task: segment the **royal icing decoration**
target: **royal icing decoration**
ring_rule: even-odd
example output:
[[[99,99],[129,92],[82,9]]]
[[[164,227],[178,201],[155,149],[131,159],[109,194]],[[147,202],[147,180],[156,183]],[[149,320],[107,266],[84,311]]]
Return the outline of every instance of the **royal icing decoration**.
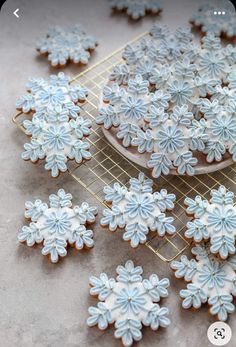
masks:
[[[147,13],[158,14],[162,9],[161,4],[161,0],[108,0],[110,4],[110,7],[114,10],[122,11],[126,12],[128,16],[135,20],[145,16]]]
[[[165,26],[160,27],[156,24],[151,30],[152,37],[127,46],[124,51],[123,56],[126,62],[115,67],[110,77],[110,81],[103,91],[103,102],[96,120],[98,124],[102,124],[105,129],[116,128],[115,134],[125,147],[136,146],[138,153],[150,152],[150,158],[147,163],[147,167],[153,168],[153,176],[158,177],[162,174],[169,174],[171,169],[176,168],[179,174],[195,175],[195,167],[198,162],[196,152],[204,153],[207,162],[221,161],[225,153],[232,155],[232,159],[236,161],[236,48],[229,45],[225,47],[221,46],[220,39],[211,34],[204,37],[200,45],[194,44],[192,40],[192,35],[188,29],[178,28],[174,34],[170,34]]]
[[[78,163],[91,158],[91,153],[89,152],[90,144],[83,139],[90,134],[91,121],[78,115],[81,109],[78,102],[84,102],[88,93],[87,89],[82,87],[78,84],[69,84],[69,78],[62,73],[56,75],[52,75],[48,81],[41,78],[31,78],[27,85],[28,93],[20,97],[16,103],[16,107],[26,113],[33,112],[32,120],[25,120],[23,124],[26,134],[31,136],[31,141],[24,145],[25,150],[22,154],[23,160],[30,160],[34,163],[41,159],[46,159],[45,169],[50,170],[53,177],[57,177],[59,173],[67,171],[67,161],[72,158]]]
[[[90,57],[91,50],[94,50],[97,45],[97,41],[93,36],[89,36],[85,31],[80,25],[76,25],[71,27],[65,27],[65,28],[57,26],[50,29],[49,30],[45,38],[41,39],[38,43],[36,49],[42,54],[47,54],[50,62],[52,66],[64,66],[69,61],[73,61],[73,63],[78,63],[87,64]]]
[[[196,26],[201,28],[202,32],[206,33],[211,32],[218,36],[224,35],[229,38],[235,37],[236,33],[236,14],[233,8],[233,4],[232,7],[225,8],[221,6],[223,5],[217,7],[209,2],[201,6],[192,16],[190,20],[192,24]]]
[[[175,276],[178,278],[183,278],[188,282],[187,288],[180,291],[180,295],[183,300],[182,304],[183,308],[187,309],[191,307],[198,309],[200,308],[202,304],[207,303],[210,305],[210,313],[217,316],[219,321],[223,321],[227,320],[229,314],[235,312],[235,307],[233,303],[233,297],[236,296],[236,255],[230,257],[226,260],[223,261],[211,254],[208,248],[203,246],[197,246],[192,249],[192,253],[196,256],[196,260],[194,259],[189,260],[185,255],[181,256],[180,261],[174,261],[171,263],[171,267],[175,272]]]
[[[101,221],[101,226],[109,226],[110,231],[114,231],[118,228],[126,228],[122,238],[126,241],[130,241],[131,247],[135,247],[146,242],[149,231],[156,232],[158,236],[162,237],[167,234],[172,235],[176,232],[175,226],[173,225],[174,217],[166,217],[165,211],[174,209],[175,194],[168,194],[164,188],[159,192],[153,192],[152,186],[154,182],[150,179],[145,179],[144,174],[140,173],[138,178],[131,178],[129,182],[130,184],[129,188],[122,186],[118,183],[114,183],[113,187],[107,186],[104,189],[105,197],[105,201],[111,204],[111,208],[104,209]]]
[[[204,200],[199,196],[197,196],[193,199],[187,197],[184,202],[187,206],[187,213],[194,215],[194,220],[187,222],[187,229],[184,235],[188,238],[193,238],[195,242],[198,242],[210,239],[211,244],[210,249],[211,253],[215,254],[219,254],[222,259],[226,259],[231,254],[235,254],[236,250],[235,248],[236,226],[236,206],[234,206],[234,193],[226,190],[225,186],[220,186],[217,190],[213,189],[211,192],[211,197],[210,201]]]
[[[51,194],[49,197],[49,205],[38,199],[34,202],[28,201],[25,204],[25,217],[31,221],[28,226],[23,226],[18,235],[18,240],[21,242],[25,242],[29,247],[43,242],[42,255],[50,255],[50,260],[54,263],[58,262],[59,258],[67,255],[67,251],[66,249],[69,244],[79,250],[83,249],[85,247],[90,248],[94,246],[93,235],[93,231],[86,228],[88,224],[94,223],[97,212],[97,208],[84,202],[80,205],[76,205],[72,208],[72,195],[61,189],[55,194]]]
[[[91,284],[90,295],[98,296],[99,302],[97,307],[89,307],[88,311],[90,316],[87,321],[87,325],[91,327],[97,325],[99,329],[103,330],[107,328],[109,324],[114,324],[115,328],[114,337],[121,338],[124,346],[128,347],[132,345],[134,341],[140,341],[142,338],[142,325],[149,326],[152,330],[156,330],[160,327],[166,328],[170,325],[170,321],[168,317],[169,311],[166,307],[162,307],[157,304],[162,298],[166,298],[168,295],[169,280],[166,278],[160,279],[156,274],[152,274],[148,279],[142,279],[143,270],[141,266],[134,267],[134,263],[130,260],[123,266],[119,265],[116,270],[118,275],[116,279],[110,278],[105,273],[101,273],[99,277],[90,276],[90,286]]]

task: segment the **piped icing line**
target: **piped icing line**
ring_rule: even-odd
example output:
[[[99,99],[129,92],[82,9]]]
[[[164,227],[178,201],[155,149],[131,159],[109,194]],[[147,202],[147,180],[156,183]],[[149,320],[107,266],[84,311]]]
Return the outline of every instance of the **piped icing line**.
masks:
[[[172,235],[177,231],[173,223],[175,218],[166,216],[165,212],[174,208],[175,194],[168,194],[165,189],[161,189],[160,192],[153,192],[153,180],[145,178],[143,173],[140,173],[138,178],[131,178],[129,188],[121,185],[117,182],[112,186],[106,186],[104,189],[105,197],[105,201],[111,204],[111,208],[107,208],[103,210],[103,217],[101,220],[101,226],[108,226],[110,231],[114,231],[118,228],[126,229],[122,237],[126,241],[130,241],[130,245],[134,248],[146,242],[149,231],[156,232],[158,236],[163,237],[166,235]]]
[[[179,296],[183,299],[182,306],[185,309],[192,308],[199,309],[206,302],[210,307],[210,313],[217,316],[218,320],[222,321],[226,321],[229,314],[235,313],[235,305],[233,304],[233,300],[236,295],[236,255],[231,256],[226,260],[221,260],[212,254],[208,245],[198,245],[192,249],[192,254],[196,256],[196,260],[194,259],[189,260],[185,255],[181,256],[180,261],[172,261],[171,267],[175,272],[176,278],[183,278],[188,283],[186,289],[182,289]]]
[[[70,61],[76,64],[80,63],[83,64],[87,64],[89,60],[90,56],[90,52],[95,49],[98,43],[94,37],[87,34],[83,27],[80,25],[76,25],[69,27],[62,27],[58,26],[50,28],[47,33],[45,37],[40,39],[37,43],[36,48],[40,54],[47,55],[51,65],[55,67],[59,66],[61,67],[66,65]]]
[[[88,94],[87,89],[78,84],[69,84],[69,77],[62,72],[57,75],[51,75],[49,81],[42,78],[30,78],[27,85],[28,93],[20,97],[16,102],[17,109],[21,110],[25,113],[32,112],[32,120],[25,120],[23,124],[26,134],[31,137],[31,141],[24,144],[24,151],[21,156],[25,160],[30,160],[34,163],[45,158],[45,169],[50,171],[52,177],[57,177],[59,173],[67,171],[67,164],[68,160],[74,160],[79,164],[85,160],[91,159],[90,147],[90,143],[84,139],[90,134],[92,123],[90,120],[78,115],[81,111],[80,103],[85,101]]]
[[[161,299],[168,297],[169,280],[166,278],[161,279],[155,274],[150,275],[149,279],[142,279],[143,268],[140,266],[135,267],[133,261],[129,260],[123,265],[119,265],[116,270],[118,275],[116,279],[108,277],[107,273],[101,273],[99,277],[91,276],[89,280],[91,286],[90,293],[93,296],[98,296],[99,303],[96,307],[92,306],[88,308],[89,316],[87,323],[90,327],[98,325],[98,329],[105,330],[109,324],[114,324],[115,328],[114,337],[122,340],[123,345],[127,347],[131,346],[134,341],[140,341],[142,338],[142,325],[149,326],[153,330],[157,330],[161,327],[165,328],[170,325],[170,321],[168,317],[169,311],[167,307],[161,307],[158,303]]]
[[[200,6],[196,12],[194,12],[189,21],[195,26],[200,27],[203,34],[212,33],[218,36],[223,36],[231,39],[236,36],[236,14],[234,8],[233,10],[233,5],[229,5],[224,7],[225,3],[224,5],[222,1],[220,8],[208,2]]]
[[[200,242],[203,240],[210,240],[210,249],[211,253],[218,255],[223,259],[225,259],[230,255],[234,255],[236,251],[235,247],[236,227],[236,207],[234,204],[234,193],[231,191],[227,191],[226,187],[222,185],[218,189],[214,189],[210,192],[212,197],[209,201],[198,196],[193,199],[188,197],[184,200],[187,207],[186,212],[194,216],[194,220],[187,222],[187,229],[185,232],[185,237],[192,239],[196,242]]]
[[[111,9],[124,12],[131,18],[135,20],[139,19],[149,13],[155,14],[159,14],[161,12],[162,8],[162,0],[108,0],[110,5]]]
[[[52,263],[57,263],[60,257],[64,257],[68,254],[66,249],[68,245],[74,246],[78,250],[85,248],[92,248],[94,244],[93,237],[93,231],[87,228],[87,226],[95,222],[95,217],[97,213],[97,208],[94,206],[90,206],[86,201],[79,205],[72,206],[72,196],[70,193],[66,193],[63,189],[59,189],[57,193],[49,195],[49,205],[38,199],[32,202],[28,200],[25,204],[25,217],[31,223],[22,227],[18,234],[18,242],[25,243],[31,247],[37,244],[43,243],[42,254],[49,256]]]

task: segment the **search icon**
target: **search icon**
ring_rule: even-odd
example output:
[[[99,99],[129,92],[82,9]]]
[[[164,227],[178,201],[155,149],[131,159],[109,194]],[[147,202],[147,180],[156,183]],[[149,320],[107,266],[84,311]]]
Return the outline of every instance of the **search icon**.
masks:
[[[227,344],[231,339],[232,335],[232,332],[230,326],[223,322],[219,321],[210,325],[207,332],[208,340],[215,346],[223,346]]]

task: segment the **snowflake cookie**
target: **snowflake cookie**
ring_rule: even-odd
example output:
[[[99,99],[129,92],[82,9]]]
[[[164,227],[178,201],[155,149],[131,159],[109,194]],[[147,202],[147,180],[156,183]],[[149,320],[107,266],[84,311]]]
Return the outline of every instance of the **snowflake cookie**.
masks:
[[[31,136],[31,141],[24,145],[25,150],[22,154],[23,160],[30,160],[34,163],[41,159],[46,158],[45,169],[51,171],[52,177],[57,177],[59,173],[67,171],[67,163],[68,159],[73,159],[78,163],[91,158],[91,153],[89,152],[90,144],[83,139],[90,134],[91,121],[78,115],[81,109],[77,102],[84,102],[88,93],[87,89],[82,87],[78,84],[69,85],[69,78],[61,72],[57,75],[51,75],[49,81],[39,78],[30,78],[27,87],[29,92],[18,99],[16,103],[16,107],[26,113],[33,112],[32,120],[25,120],[23,124],[26,134]]]
[[[104,209],[101,221],[101,226],[109,226],[110,231],[114,231],[118,228],[126,228],[122,238],[126,241],[130,241],[131,247],[135,247],[146,242],[149,231],[156,232],[158,236],[162,237],[168,234],[173,235],[176,231],[175,227],[173,224],[174,218],[166,216],[165,212],[174,208],[175,194],[168,194],[165,189],[160,190],[160,192],[153,192],[152,186],[154,182],[150,179],[145,179],[144,174],[140,173],[138,178],[131,178],[129,182],[130,184],[129,188],[122,186],[118,183],[114,183],[113,187],[108,186],[104,187],[105,201],[109,203],[112,203],[111,208]]]
[[[187,206],[187,213],[195,216],[193,217],[195,218],[187,223],[187,229],[184,235],[188,238],[192,238],[195,242],[199,242],[210,239],[210,251],[214,254],[219,254],[222,259],[226,259],[228,256],[236,253],[235,245],[236,229],[236,206],[234,206],[234,193],[226,190],[225,186],[220,186],[217,190],[213,189],[211,192],[211,197],[210,202],[203,200],[200,196],[196,196],[195,199],[188,198],[184,199]]]
[[[235,312],[235,307],[232,301],[234,296],[236,296],[236,255],[231,256],[226,260],[221,260],[212,254],[207,246],[199,246],[192,248],[192,253],[196,256],[196,260],[194,259],[189,260],[185,255],[181,256],[180,261],[174,261],[171,263],[171,267],[175,272],[175,276],[178,278],[184,278],[185,282],[192,282],[187,285],[187,289],[180,290],[180,295],[183,300],[182,304],[183,308],[187,309],[191,307],[199,309],[203,303],[207,303],[211,306],[210,313],[217,316],[219,320],[223,321],[227,320],[229,314]]]
[[[73,63],[78,63],[87,64],[90,57],[90,52],[96,48],[97,44],[96,39],[92,36],[87,35],[83,28],[79,25],[75,25],[75,26],[63,28],[58,26],[50,29],[49,30],[45,38],[41,39],[38,43],[36,47],[40,54],[47,54],[50,62],[52,66],[65,66],[68,61],[73,61]]]
[[[54,263],[58,262],[59,258],[67,255],[66,247],[69,244],[79,250],[83,249],[84,247],[89,248],[93,247],[94,243],[93,238],[93,231],[86,228],[86,227],[95,221],[95,217],[97,213],[97,208],[84,202],[80,205],[72,206],[72,195],[61,189],[55,194],[51,194],[49,197],[49,206],[38,199],[34,202],[28,201],[25,204],[25,217],[31,221],[29,226],[23,226],[18,235],[18,240],[21,242],[25,242],[29,247],[43,242],[42,255],[50,255],[50,260]]]
[[[90,276],[90,286],[91,284],[90,294],[97,296],[100,301],[96,307],[89,307],[88,311],[90,315],[87,321],[88,326],[93,326],[98,325],[99,329],[105,330],[109,324],[115,323],[115,338],[121,338],[124,346],[128,347],[132,345],[134,341],[140,341],[142,338],[142,324],[145,326],[150,326],[152,330],[156,330],[160,327],[166,328],[170,325],[170,321],[168,317],[169,311],[167,307],[160,307],[158,303],[162,298],[166,298],[168,295],[169,280],[166,278],[160,279],[156,274],[152,274],[148,279],[142,279],[143,270],[141,266],[134,267],[134,263],[130,260],[123,266],[119,265],[116,270],[118,275],[116,279],[110,278],[105,273],[101,273],[100,277]]]
[[[128,16],[129,16],[133,19],[136,20],[146,15],[146,13],[159,14],[162,9],[161,4],[161,0],[108,0],[110,4],[110,7],[114,10],[122,11],[126,12]]]
[[[201,28],[202,33],[207,33],[211,32],[218,36],[224,35],[228,38],[232,38],[236,36],[236,14],[233,8],[233,5],[224,8],[221,3],[220,8],[210,3],[206,3],[199,7],[198,11],[193,14],[190,21],[193,25]],[[219,9],[222,14],[218,14],[218,9]],[[227,3],[225,0],[225,5]]]

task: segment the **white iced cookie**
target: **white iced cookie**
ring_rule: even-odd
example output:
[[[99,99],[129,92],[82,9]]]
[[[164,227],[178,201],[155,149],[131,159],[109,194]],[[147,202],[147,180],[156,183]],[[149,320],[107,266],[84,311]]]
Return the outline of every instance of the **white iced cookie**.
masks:
[[[130,260],[123,266],[119,265],[116,270],[118,275],[116,279],[110,278],[105,273],[101,273],[99,277],[90,276],[90,286],[91,284],[90,295],[98,296],[99,302],[97,307],[89,307],[88,311],[90,316],[87,321],[88,326],[93,326],[98,325],[99,329],[103,330],[107,328],[109,324],[114,324],[115,328],[114,337],[121,338],[124,346],[128,347],[132,345],[134,341],[140,341],[142,338],[142,325],[149,326],[152,330],[156,330],[160,327],[166,328],[170,325],[170,321],[168,317],[169,311],[166,307],[162,307],[157,304],[161,298],[166,298],[168,295],[169,280],[166,278],[160,279],[156,274],[152,274],[148,279],[142,279],[142,274],[143,270],[141,266],[134,267],[134,263]]]
[[[68,27],[61,27],[57,26],[49,29],[45,37],[38,42],[36,47],[40,54],[46,54],[52,66],[64,66],[70,61],[77,64],[79,63],[83,64],[87,64],[90,57],[90,52],[95,49],[97,45],[97,41],[93,36],[89,36],[85,31],[82,26],[78,25]]]
[[[121,186],[119,183],[115,183],[113,187],[107,186],[104,189],[105,197],[105,201],[112,204],[111,209],[108,208],[103,211],[103,217],[101,220],[101,225],[104,226],[108,225],[110,230],[114,231],[118,228],[126,228],[122,238],[126,241],[130,241],[131,247],[135,247],[146,242],[149,231],[156,232],[158,236],[162,237],[167,234],[172,235],[176,232],[175,226],[173,225],[174,217],[166,217],[165,211],[174,209],[175,194],[168,194],[164,188],[159,192],[153,192],[152,186],[154,182],[150,179],[145,179],[144,174],[140,173],[138,178],[130,178],[130,187]]]
[[[37,200],[33,202],[29,201],[25,202],[25,217],[31,221],[28,226],[23,226],[18,235],[18,240],[21,242],[25,242],[29,247],[43,242],[42,255],[48,255],[53,263],[58,262],[59,258],[67,255],[67,251],[66,249],[69,244],[79,250],[85,247],[90,248],[94,246],[93,235],[93,231],[86,228],[89,224],[94,223],[97,212],[97,208],[85,202],[79,205],[72,206],[72,195],[61,189],[55,194],[51,194],[49,197],[49,206],[40,200]]]
[[[128,16],[132,18],[134,20],[136,20],[144,16],[149,13],[154,14],[159,14],[162,9],[161,2],[163,1],[159,0],[151,0],[153,1],[147,0],[108,0],[110,4],[110,7],[114,10],[125,12],[126,12]]]
[[[217,316],[218,320],[224,321],[228,319],[228,314],[235,312],[235,307],[233,303],[233,299],[236,294],[236,254],[223,261],[211,254],[208,246],[197,246],[192,249],[192,253],[196,256],[196,260],[194,259],[188,260],[187,256],[181,256],[180,261],[174,261],[171,263],[171,267],[175,272],[175,276],[178,278],[184,278],[185,282],[191,282],[187,284],[187,288],[180,291],[180,295],[183,300],[182,304],[183,308],[187,309],[191,307],[198,309],[200,308],[202,304],[207,303],[210,307],[210,313]]]
[[[233,4],[230,4],[230,1],[222,1],[217,3],[221,5],[219,6],[214,5],[209,2],[204,4],[198,8],[198,10],[194,13],[190,19],[190,21],[195,27],[200,27],[202,32],[205,34],[209,33],[213,33],[218,36],[224,35],[229,39],[235,38],[236,34],[236,14],[233,8]]]

